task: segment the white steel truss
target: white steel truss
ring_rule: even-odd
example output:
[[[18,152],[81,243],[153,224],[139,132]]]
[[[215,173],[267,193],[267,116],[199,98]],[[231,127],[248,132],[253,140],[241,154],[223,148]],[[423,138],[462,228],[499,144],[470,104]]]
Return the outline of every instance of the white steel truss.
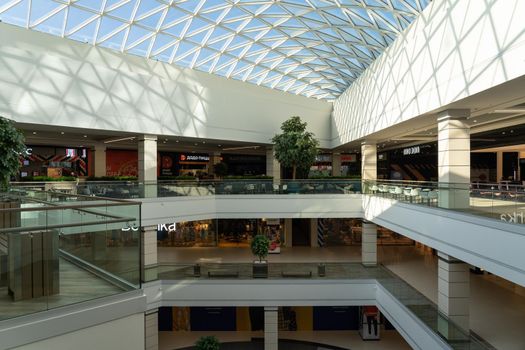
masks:
[[[158,60],[309,97],[333,100],[349,86],[417,16],[431,0],[0,0],[0,19],[5,22],[120,51]]]

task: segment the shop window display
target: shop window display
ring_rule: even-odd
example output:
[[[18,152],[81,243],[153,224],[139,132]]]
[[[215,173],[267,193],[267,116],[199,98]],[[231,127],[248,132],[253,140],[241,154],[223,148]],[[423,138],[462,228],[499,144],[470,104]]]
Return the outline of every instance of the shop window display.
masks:
[[[158,243],[162,246],[179,247],[211,247],[216,246],[217,235],[216,232],[216,220],[203,220],[199,221],[180,222],[166,227],[161,227],[157,232]]]
[[[324,240],[326,246],[340,246],[361,245],[362,225],[362,219],[322,219],[322,223]],[[413,241],[412,240],[381,226],[378,226],[378,237],[377,239],[378,245],[412,245]]]

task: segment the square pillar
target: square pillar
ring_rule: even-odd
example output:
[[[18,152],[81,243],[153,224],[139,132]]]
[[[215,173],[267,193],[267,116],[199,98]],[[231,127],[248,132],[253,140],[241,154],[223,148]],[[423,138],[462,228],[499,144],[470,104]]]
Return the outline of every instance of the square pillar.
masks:
[[[148,310],[145,314],[145,318],[144,322],[145,328],[145,347],[144,345],[145,350],[158,350],[158,308],[153,310]]]
[[[144,183],[144,197],[156,197],[157,193],[156,183],[157,179],[157,136],[153,135],[144,135],[139,139],[138,146],[138,181]]]
[[[92,151],[93,152],[94,166],[94,175],[95,177],[99,177],[106,176],[106,145],[104,144],[95,144],[95,145]]]
[[[268,176],[272,176],[273,178],[273,183],[280,183],[281,175],[281,167],[279,162],[275,157],[275,151],[273,147],[272,148],[268,148],[266,152],[266,175]]]
[[[264,307],[264,350],[278,350],[278,307]]]
[[[438,251],[438,310],[451,321],[458,326],[468,334],[469,330],[469,314],[470,292],[470,276],[468,264],[454,258]],[[448,339],[463,338],[457,332],[453,332],[453,329],[444,317],[438,319],[438,332]]]
[[[445,208],[468,208],[470,203],[469,187],[470,183],[470,128],[465,119],[470,115],[470,110],[448,110],[439,114],[438,119],[438,161],[439,193],[438,202],[440,207]]]
[[[318,219],[312,219],[314,218],[310,219],[310,246],[313,247],[319,247],[317,235],[318,235]]]
[[[208,172],[210,175],[214,175],[215,171],[214,170],[214,165],[220,163],[221,161],[221,153],[219,152],[214,152],[210,154],[210,158],[208,166],[209,170]]]
[[[332,176],[341,176],[341,154],[339,153],[333,153],[332,156]]]
[[[157,270],[158,259],[157,258],[157,226],[149,226],[143,228],[142,233],[141,242],[142,240],[142,250],[141,248],[143,270],[142,277],[145,282],[153,281],[158,279]]]
[[[496,182],[500,182],[503,178],[503,152],[501,151],[499,151],[495,154],[497,154],[497,171]]]
[[[284,242],[286,247],[292,247],[292,220],[291,218],[287,218],[285,219],[284,220]]]
[[[377,145],[374,143],[369,141],[367,142],[363,142],[361,146],[361,165],[362,193],[368,193],[368,186],[372,185],[368,181],[374,183],[377,178]]]
[[[361,254],[362,258],[362,264],[365,266],[377,266],[377,225],[368,221],[363,220],[362,227],[362,250]]]

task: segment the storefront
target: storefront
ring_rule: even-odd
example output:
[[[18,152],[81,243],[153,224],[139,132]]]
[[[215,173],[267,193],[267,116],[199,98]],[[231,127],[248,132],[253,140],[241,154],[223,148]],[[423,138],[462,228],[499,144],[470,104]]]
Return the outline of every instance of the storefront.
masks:
[[[138,176],[138,151],[133,150],[106,149],[106,176]]]
[[[315,162],[310,168],[308,177],[331,176],[332,174],[332,154],[320,154],[316,156]]]
[[[189,221],[170,224],[159,225],[157,231],[158,245],[166,247],[241,247],[248,248],[253,237],[258,234],[264,234],[270,239],[270,253],[279,253],[283,226],[282,220],[278,219],[216,219],[212,220]]]
[[[251,176],[266,175],[266,157],[263,155],[234,154],[233,154],[222,154],[223,162],[227,164],[228,168],[228,175],[233,176]]]
[[[210,156],[207,154],[168,152],[160,152],[158,158],[158,175],[161,176],[202,176],[209,173],[209,166]]]
[[[199,221],[189,221],[170,224],[159,225],[157,229],[157,238],[159,246],[178,247],[212,247],[217,246],[217,220],[201,220]]]
[[[360,154],[354,153],[350,154],[341,154],[341,176],[352,176],[361,177],[361,163]]]
[[[89,163],[90,151],[85,148],[72,148],[57,146],[27,146],[26,152],[22,156],[22,165],[19,171],[20,178],[23,179],[41,176],[46,176],[56,178],[63,176],[90,176]]]
[[[378,153],[378,178],[382,179],[401,180],[428,181],[437,181],[438,174],[437,169],[438,160],[437,157],[437,143],[428,143],[426,144],[416,145],[408,147],[396,149]]]
[[[337,219],[317,219],[319,220],[318,224],[323,237],[324,246],[349,246],[356,245],[360,246],[362,241],[362,219],[355,218],[343,219]],[[377,226],[377,245],[413,245],[414,241],[381,226]]]

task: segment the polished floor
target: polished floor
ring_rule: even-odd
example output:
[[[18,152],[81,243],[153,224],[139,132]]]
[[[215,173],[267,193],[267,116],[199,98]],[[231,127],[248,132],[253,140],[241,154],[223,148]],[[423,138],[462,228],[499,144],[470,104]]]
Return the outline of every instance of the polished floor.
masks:
[[[479,275],[471,274],[471,329],[485,340],[498,349],[511,350],[525,350],[525,333],[522,328],[525,323],[525,288],[521,287],[490,274]],[[437,257],[428,250],[411,246],[378,246],[379,261],[422,293],[433,302],[437,303]],[[248,262],[254,259],[248,248],[167,248],[159,247],[159,254],[158,258],[160,263],[172,263],[176,261],[184,261],[189,263],[204,262],[216,262],[229,263]],[[267,259],[271,262],[356,262],[360,261],[360,247],[355,245],[350,247],[335,247],[315,248],[303,247],[283,248],[281,254],[271,255]]]
[[[80,302],[120,293],[123,290],[91,273],[90,273],[63,259],[60,259],[59,268],[60,290],[59,294],[31,299],[18,301],[14,302],[8,294],[7,287],[0,287],[0,320],[33,313]]]
[[[363,341],[360,337],[357,331],[297,331],[293,332],[279,332],[280,339],[300,340],[310,342],[324,344],[345,349],[360,350],[407,350],[411,348],[396,331],[382,331],[380,341]],[[230,342],[249,341],[253,338],[263,338],[263,332],[215,332],[212,334],[209,332],[159,332],[159,350],[169,350],[185,348],[194,345],[198,338],[205,335],[215,335],[221,342]],[[319,350],[326,348],[319,347]]]

